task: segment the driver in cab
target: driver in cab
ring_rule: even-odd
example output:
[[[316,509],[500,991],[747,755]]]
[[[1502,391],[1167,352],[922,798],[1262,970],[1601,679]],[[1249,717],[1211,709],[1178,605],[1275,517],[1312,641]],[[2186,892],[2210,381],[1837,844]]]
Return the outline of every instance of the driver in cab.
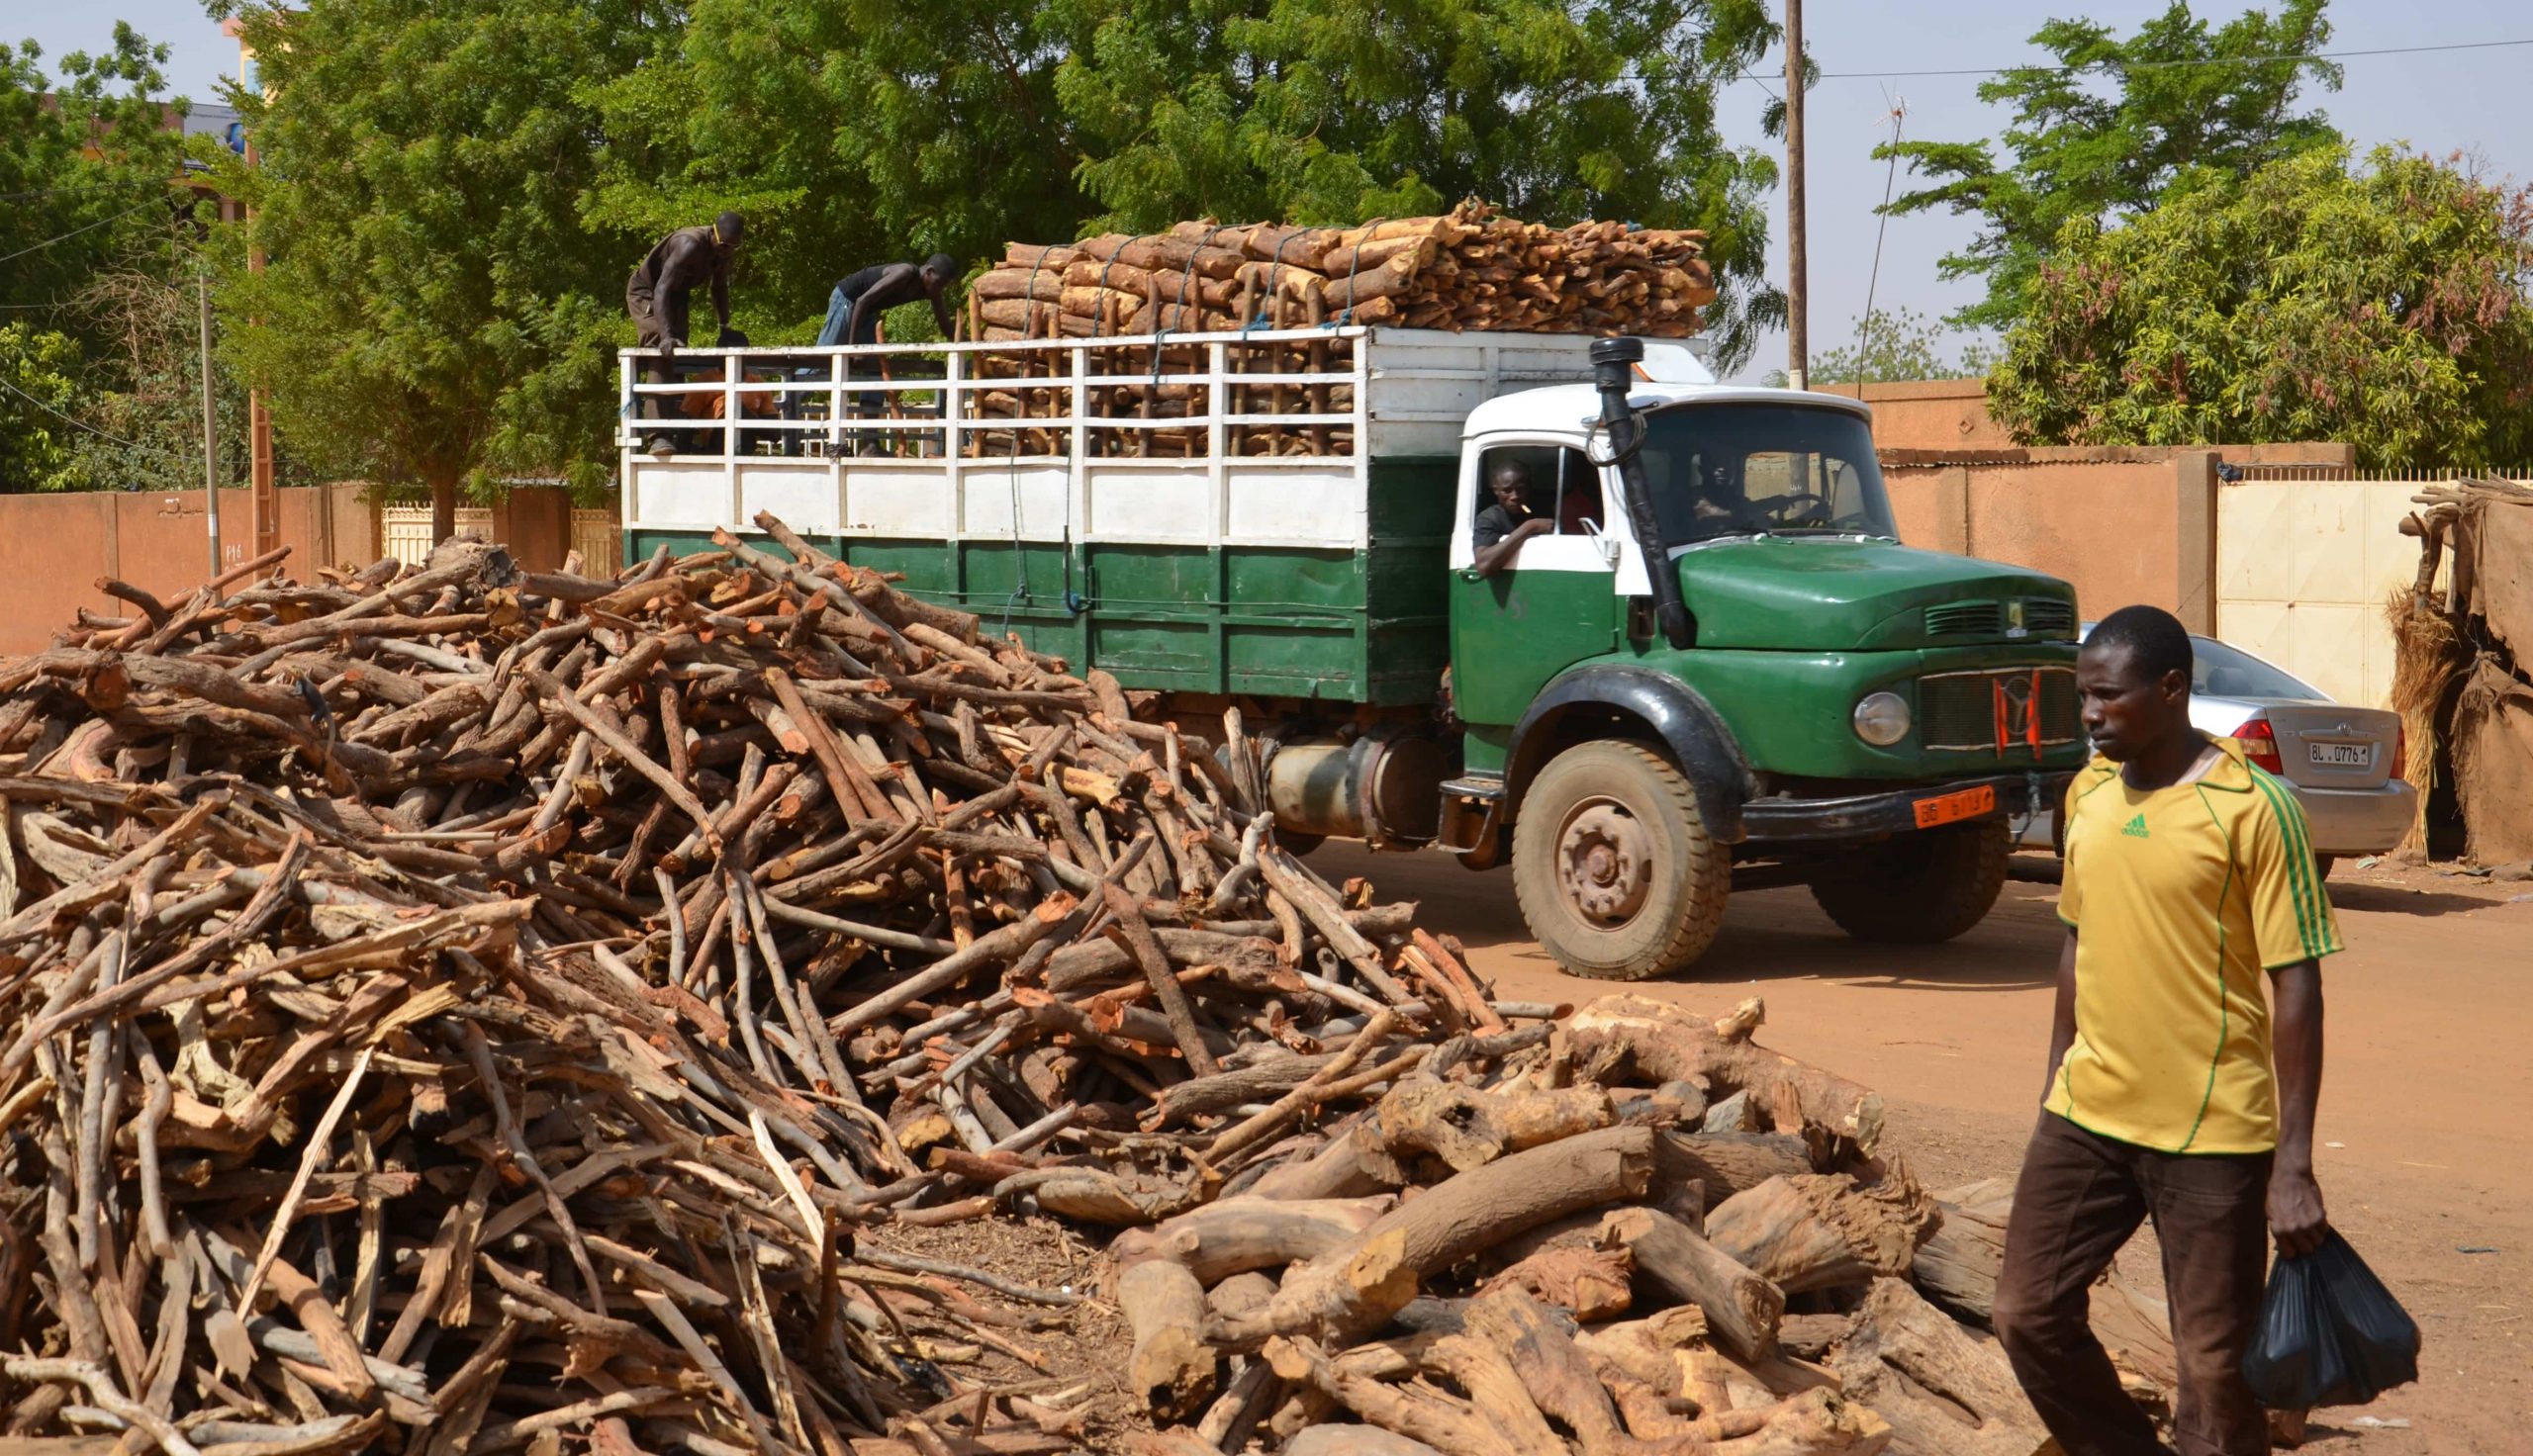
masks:
[[[1746,500],[1739,480],[1729,463],[1720,462],[1702,471],[1703,479],[1691,500],[1691,513],[1702,537],[1747,531],[1766,531],[1773,523],[1764,512]]]
[[[1533,510],[1531,480],[1528,468],[1518,461],[1506,460],[1495,466],[1488,480],[1494,502],[1479,511],[1474,524],[1474,569],[1480,577],[1493,576],[1510,566],[1525,540],[1556,529],[1556,521]]]

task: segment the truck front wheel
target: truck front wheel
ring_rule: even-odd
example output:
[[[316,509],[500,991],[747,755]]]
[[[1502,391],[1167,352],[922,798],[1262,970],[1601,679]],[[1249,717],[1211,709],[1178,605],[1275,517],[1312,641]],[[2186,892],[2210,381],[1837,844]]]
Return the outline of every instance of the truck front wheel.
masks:
[[[2009,827],[2003,818],[1899,835],[1888,841],[1844,856],[1811,885],[1816,902],[1846,934],[1864,941],[1895,944],[1934,944],[1956,938],[1983,920],[2001,893],[2011,849]]]
[[[1541,772],[1520,804],[1513,831],[1514,881],[1520,908],[1534,936],[1565,972],[1587,977],[1635,981],[1685,968],[1705,951],[1718,933],[1731,882],[1730,848],[1709,835],[1689,780],[1659,754],[1638,743],[1606,740],[1584,743],[1560,753]]]

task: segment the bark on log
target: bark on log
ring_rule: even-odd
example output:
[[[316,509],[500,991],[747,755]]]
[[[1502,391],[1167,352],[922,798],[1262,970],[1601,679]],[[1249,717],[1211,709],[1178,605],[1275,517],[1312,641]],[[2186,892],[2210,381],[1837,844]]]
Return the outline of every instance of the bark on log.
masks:
[[[1537,1301],[1522,1291],[1504,1291],[1479,1297],[1470,1308],[1466,1320],[1469,1335],[1494,1347],[1519,1374],[1535,1407],[1572,1430],[1586,1456],[1695,1456],[1706,1443],[1684,1436],[1662,1441],[1641,1440],[1623,1428],[1609,1393],[1569,1332]]]
[[[2049,1439],[1994,1339],[1967,1329],[1928,1303],[1902,1279],[1877,1279],[1831,1361],[1847,1395],[1866,1404],[1893,1428],[1890,1450],[1910,1456],[2031,1456]]]
[[[1576,1320],[1589,1323],[1615,1319],[1627,1313],[1632,1303],[1632,1263],[1628,1250],[1562,1247],[1543,1250],[1513,1264],[1484,1281],[1477,1290],[1480,1298],[1503,1290],[1519,1290],[1546,1303],[1569,1311]]]
[[[1650,1132],[1640,1128],[1609,1128],[1512,1155],[1441,1183],[1405,1203],[1373,1225],[1359,1242],[1359,1255],[1394,1238],[1398,1248],[1397,1270],[1410,1284],[1511,1235],[1582,1208],[1643,1194],[1651,1175]],[[1317,1331],[1342,1339],[1361,1334],[1382,1299],[1366,1299],[1366,1284],[1354,1259],[1332,1256],[1289,1277],[1262,1322],[1224,1328],[1222,1343],[1253,1348],[1269,1334]]]
[[[1344,1370],[1308,1337],[1277,1337],[1267,1342],[1264,1356],[1281,1378],[1316,1388],[1367,1422],[1456,1456],[1541,1456],[1537,1449],[1524,1449],[1505,1437],[1468,1406],[1423,1386],[1392,1387],[1374,1378]]]
[[[1660,1187],[1678,1188],[1693,1180],[1704,1183],[1707,1210],[1775,1176],[1805,1174],[1812,1170],[1810,1156],[1801,1138],[1770,1134],[1664,1132],[1658,1136],[1655,1147]]]
[[[1776,1287],[1726,1255],[1674,1219],[1647,1209],[1629,1209],[1610,1215],[1604,1225],[1604,1240],[1629,1247],[1637,1274],[1675,1299],[1688,1301],[1704,1312],[1709,1328],[1722,1346],[1745,1358],[1765,1358],[1776,1353],[1776,1326],[1784,1312],[1784,1296]]]
[[[1249,1196],[1219,1200],[1148,1228],[1128,1230],[1111,1245],[1110,1254],[1122,1267],[1151,1258],[1168,1258],[1186,1266],[1202,1286],[1210,1287],[1235,1274],[1322,1258],[1351,1246],[1397,1202],[1392,1196],[1307,1202],[1277,1201]]]
[[[1154,1412],[1171,1419],[1188,1418],[1199,1412],[1214,1391],[1216,1358],[1201,1336],[1205,1312],[1204,1292],[1196,1277],[1181,1265],[1167,1259],[1149,1259],[1127,1266],[1120,1277],[1117,1299],[1134,1336],[1129,1365],[1129,1387]]]
[[[1252,1196],[1282,1201],[1306,1201],[1361,1197],[1399,1186],[1379,1178],[1362,1164],[1352,1136],[1337,1136],[1308,1159],[1283,1163],[1265,1174],[1249,1187]]]
[[[1710,1211],[1704,1236],[1719,1249],[1789,1294],[1862,1284],[1879,1277],[1906,1276],[1917,1249],[1939,1220],[1932,1200],[1902,1165],[1895,1165],[1878,1185],[1864,1187],[1848,1174],[1780,1176],[1727,1200]]]
[[[1623,1050],[1647,1081],[1688,1080],[1707,1087],[1711,1095],[1747,1090],[1753,1102],[1767,1109],[1777,1132],[1807,1136],[1817,1164],[1845,1145],[1868,1156],[1878,1144],[1883,1130],[1884,1108],[1880,1094],[1827,1071],[1771,1051],[1747,1040],[1748,1029],[1728,1019],[1726,1034],[1719,1034],[1717,1024],[1674,1005],[1620,993],[1582,1007],[1568,1024],[1576,1055],[1584,1059],[1613,1048]]]
[[[2002,1266],[2005,1232],[2012,1205],[2013,1183],[2005,1179],[1991,1179],[1936,1194],[1940,1223],[1918,1251],[1909,1276],[1927,1298],[1957,1318],[1991,1328],[1993,1298]]]
[[[1423,1075],[1406,1078],[1389,1092],[1354,1133],[1358,1155],[1364,1167],[1387,1181],[1407,1182],[1406,1169],[1419,1155],[1429,1153],[1456,1172],[1466,1172],[1508,1152],[1536,1146],[1610,1125],[1615,1119],[1609,1094],[1598,1087],[1576,1087],[1504,1096]]]

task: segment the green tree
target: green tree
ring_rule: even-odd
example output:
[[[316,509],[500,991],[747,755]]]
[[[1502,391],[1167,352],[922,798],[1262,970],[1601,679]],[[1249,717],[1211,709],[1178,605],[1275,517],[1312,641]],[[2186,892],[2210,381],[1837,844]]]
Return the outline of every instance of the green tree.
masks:
[[[1942,277],[1985,276],[1988,297],[1951,315],[1954,324],[2004,329],[2018,318],[2041,261],[2069,222],[2111,222],[2152,211],[2183,181],[2204,170],[2238,177],[2275,160],[2343,143],[2321,113],[2294,109],[2307,79],[2336,90],[2341,71],[2312,56],[2331,37],[2323,0],[2285,0],[2275,15],[2254,9],[2214,30],[2176,0],[2124,41],[2094,21],[2051,20],[2029,39],[2055,56],[2055,64],[2008,69],[1979,86],[1981,100],[2010,108],[2002,163],[1988,142],[1906,141],[1876,148],[1877,158],[1897,155],[1934,184],[1898,197],[1885,211],[1898,216],[1943,209],[1981,222],[1972,243],[1940,262]]]
[[[2533,190],[2489,182],[2456,166],[2385,148],[2354,169],[2341,149],[2314,150],[2262,168],[2243,181],[2210,176],[2120,226],[2071,221],[2032,280],[2028,312],[2009,336],[2006,358],[1989,377],[1990,411],[2020,439],[2045,443],[2203,444],[2312,440],[2351,441],[2366,467],[2487,466],[2533,457]]]
[[[128,24],[117,23],[109,52],[66,54],[54,75],[47,74],[33,41],[0,49],[0,302],[22,311],[65,305],[103,261],[161,241],[193,206],[192,195],[170,185],[181,175],[185,139],[167,125],[186,103],[163,99],[166,46],[150,44]]]
[[[224,353],[269,394],[277,425],[328,472],[429,487],[437,533],[449,533],[460,488],[507,474],[557,475],[586,490],[609,473],[614,345],[631,341],[620,301],[625,276],[651,238],[585,222],[581,208],[596,183],[604,133],[589,81],[625,73],[646,58],[657,9],[638,0],[319,0],[294,8],[214,2],[212,10],[240,14],[270,98],[234,89],[261,160],[223,164],[222,185],[254,209],[250,225],[226,239],[219,304],[227,325]],[[260,271],[247,266],[250,247],[267,255]]]
[[[1092,226],[1143,231],[1195,216],[1338,224],[1432,212],[1474,194],[1520,217],[1554,223],[1613,217],[1651,226],[1705,228],[1723,296],[1707,313],[1720,366],[1729,371],[1746,357],[1759,327],[1783,320],[1783,296],[1764,282],[1765,199],[1777,176],[1769,154],[1725,145],[1715,121],[1716,88],[1761,61],[1777,35],[1767,6],[1750,0],[1405,0],[1374,6],[1352,0],[1049,0],[1071,44],[1056,80],[1083,158],[1078,176],[1103,211]]]
[[[1650,226],[1706,228],[1725,297],[1708,315],[1726,367],[1746,353],[1754,328],[1782,319],[1783,297],[1764,283],[1765,197],[1776,176],[1769,155],[1726,146],[1715,125],[1715,88],[1761,58],[1776,33],[1758,0],[1410,0],[1385,8],[1324,0],[949,0],[916,20],[881,0],[695,0],[683,33],[664,34],[650,63],[592,87],[609,133],[610,163],[588,214],[596,223],[645,233],[731,205],[750,213],[754,295],[798,301],[749,321],[797,337],[811,325],[835,277],[866,261],[945,250],[972,261],[1011,240],[1063,240],[1105,228],[1146,231],[1194,217],[1334,224],[1428,212],[1473,194],[1542,222],[1615,216]]]
[[[608,135],[607,165],[586,211],[592,223],[648,238],[730,207],[749,219],[742,323],[757,341],[805,341],[821,318],[832,282],[868,262],[947,251],[972,260],[1014,238],[1067,237],[1088,210],[1071,175],[1077,159],[1052,80],[1061,49],[1044,31],[1043,0],[941,0],[918,15],[885,0],[693,0],[682,26],[661,28],[645,63],[585,84]]]
[[[78,448],[83,426],[75,415],[81,392],[72,372],[80,361],[77,342],[59,331],[34,329],[22,321],[0,325],[0,492],[16,493],[75,490],[87,483]]]
[[[1957,377],[1986,372],[1982,359],[1985,346],[1975,340],[1965,343],[1959,356],[1946,357],[1945,346],[1951,332],[1905,306],[1895,311],[1876,309],[1855,323],[1852,342],[1817,354],[1807,376],[1809,382],[1852,384],[1916,381]]]

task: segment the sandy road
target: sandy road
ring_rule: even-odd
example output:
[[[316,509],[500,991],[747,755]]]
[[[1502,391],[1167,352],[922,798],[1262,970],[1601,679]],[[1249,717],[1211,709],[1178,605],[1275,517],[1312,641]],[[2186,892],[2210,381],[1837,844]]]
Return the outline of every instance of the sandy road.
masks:
[[[2333,1220],[2419,1320],[2426,1340],[2421,1381],[2363,1410],[2319,1412],[2313,1449],[2335,1453],[2533,1453],[2533,902],[2509,899],[2533,886],[2344,866],[2329,884],[2351,950],[2326,963],[2327,1044],[2317,1168]],[[1846,940],[1798,888],[1737,896],[1719,942],[1688,979],[1634,988],[1717,1014],[1752,994],[1767,998],[1766,1044],[1877,1086],[1891,1106],[1894,1142],[1932,1187],[2015,1172],[2037,1100],[2050,1012],[2047,984],[2059,944],[2055,885],[2015,881],[1984,925],[1948,947],[1880,948]],[[1461,938],[1475,967],[1513,998],[1577,1000],[1615,986],[1565,978],[1529,939],[1514,904],[1509,871],[1473,874],[1441,855],[1380,855],[1334,843],[1311,858],[1324,875],[1369,874],[1384,896],[1423,900],[1423,925]],[[2407,1429],[2355,1426],[2357,1416],[2410,1421]],[[2132,1246],[2130,1267],[2151,1277],[2152,1253]]]

